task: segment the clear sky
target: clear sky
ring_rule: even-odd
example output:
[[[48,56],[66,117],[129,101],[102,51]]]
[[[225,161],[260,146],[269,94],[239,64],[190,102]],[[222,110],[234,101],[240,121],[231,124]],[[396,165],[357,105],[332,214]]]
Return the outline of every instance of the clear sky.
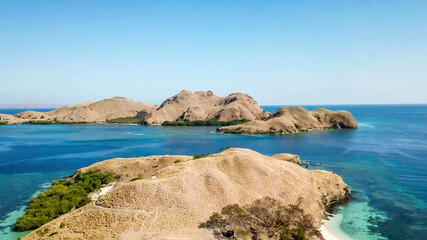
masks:
[[[236,91],[251,94],[260,104],[344,104],[427,103],[427,1],[393,0],[375,1],[193,1],[22,1],[0,0],[0,104],[72,104],[89,100],[98,100],[115,96],[122,96],[156,105],[183,89],[193,90],[211,90],[222,96]]]

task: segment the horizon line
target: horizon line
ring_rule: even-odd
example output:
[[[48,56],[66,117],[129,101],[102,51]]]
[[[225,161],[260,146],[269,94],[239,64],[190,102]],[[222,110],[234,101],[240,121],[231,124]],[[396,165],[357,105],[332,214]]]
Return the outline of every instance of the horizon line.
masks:
[[[258,105],[262,107],[265,106],[366,106],[385,105],[427,105],[427,103],[349,103],[351,104],[345,103],[347,104],[260,104]],[[0,109],[56,109],[67,106],[74,106],[72,105],[66,105],[42,106],[24,106],[27,104],[21,104],[1,105],[0,103]],[[159,105],[157,104],[152,104],[155,105]]]

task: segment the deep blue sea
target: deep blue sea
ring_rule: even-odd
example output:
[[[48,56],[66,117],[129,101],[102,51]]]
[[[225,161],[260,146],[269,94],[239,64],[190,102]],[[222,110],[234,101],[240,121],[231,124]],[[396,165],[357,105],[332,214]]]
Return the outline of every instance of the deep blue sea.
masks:
[[[336,210],[344,215],[340,228],[354,239],[392,239],[396,240],[411,239],[427,239],[427,105],[347,105],[343,106],[325,106],[332,110],[349,110],[359,122],[358,130],[334,130],[282,136],[257,136],[220,134],[215,132],[215,127],[150,127],[135,125],[114,125],[98,124],[76,125],[0,125],[0,239],[17,239],[26,233],[12,233],[11,229],[17,218],[22,214],[29,199],[38,192],[48,187],[52,180],[72,175],[74,170],[102,160],[118,157],[143,156],[157,154],[182,154],[191,155],[210,152],[217,152],[219,148],[227,146],[250,148],[268,155],[285,152],[299,154],[303,160],[314,164],[308,168],[318,168],[334,171],[341,175],[353,191],[353,200]],[[273,112],[280,106],[263,106],[268,111]],[[304,106],[311,110],[319,106]],[[10,110],[0,110],[2,112],[15,113]]]

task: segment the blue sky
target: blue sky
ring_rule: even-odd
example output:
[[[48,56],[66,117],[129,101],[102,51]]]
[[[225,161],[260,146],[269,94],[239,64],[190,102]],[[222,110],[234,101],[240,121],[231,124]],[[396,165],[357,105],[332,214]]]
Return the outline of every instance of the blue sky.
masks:
[[[393,103],[427,103],[427,1],[208,1],[0,1],[0,104],[72,104],[89,100],[98,100],[115,96],[123,96],[148,103],[157,104],[183,89],[194,90],[212,90],[218,95],[226,95],[232,92],[247,92],[261,104],[370,104]]]

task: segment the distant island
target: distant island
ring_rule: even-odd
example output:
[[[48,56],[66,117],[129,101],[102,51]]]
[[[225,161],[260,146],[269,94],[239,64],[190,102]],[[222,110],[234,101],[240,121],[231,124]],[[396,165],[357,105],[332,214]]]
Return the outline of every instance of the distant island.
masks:
[[[72,106],[67,106],[48,112],[27,111],[13,115],[7,114],[0,114],[0,122],[7,124],[68,124],[91,123],[131,123],[149,125],[178,125],[182,126],[201,125],[215,125],[220,126],[240,123],[252,120],[263,119],[271,115],[262,109],[253,98],[246,94],[238,93],[233,93],[226,97],[218,97],[210,91],[205,92],[199,91],[194,93],[186,90],[184,90],[164,101],[159,107],[120,97],[115,97],[95,102],[88,102],[82,103]]]
[[[325,216],[325,210],[349,199],[351,195],[349,188],[340,176],[332,172],[320,170],[309,170],[299,165],[301,161],[297,155],[281,154],[269,157],[248,149],[228,148],[224,151],[211,155],[202,154],[194,156],[175,156],[171,155],[134,158],[120,158],[102,161],[76,171],[75,175],[70,178],[53,182],[51,187],[31,200],[27,212],[20,218],[15,226],[16,230],[36,229],[24,239],[207,239],[286,239],[323,239],[319,229]]]
[[[330,111],[326,109],[317,109],[310,112],[303,108],[294,106],[281,108],[272,114],[262,109],[251,96],[241,93],[234,93],[224,97],[219,97],[211,91],[200,91],[194,92],[183,90],[166,100],[159,106],[143,103],[122,97],[115,97],[95,102],[86,102],[71,106],[62,107],[50,112],[27,111],[13,115],[7,114],[0,114],[0,124],[72,124],[95,123],[116,123],[173,126],[221,126],[218,131],[223,133],[246,134],[284,134],[334,128],[338,129],[349,128],[357,128],[357,120],[347,111]]]

